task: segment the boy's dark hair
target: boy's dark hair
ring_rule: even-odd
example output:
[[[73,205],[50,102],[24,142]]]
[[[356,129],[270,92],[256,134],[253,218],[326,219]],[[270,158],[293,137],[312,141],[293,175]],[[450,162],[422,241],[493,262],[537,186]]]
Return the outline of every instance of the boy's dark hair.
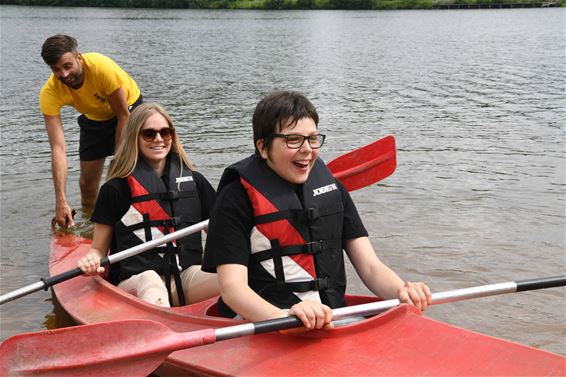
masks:
[[[319,118],[316,110],[314,106],[302,93],[291,91],[275,91],[263,98],[257,105],[252,118],[255,153],[259,153],[256,144],[257,140],[264,139],[264,148],[268,150],[272,140],[269,136],[280,131],[282,127],[289,127],[293,128],[300,119],[305,118],[310,118],[314,121],[316,126],[318,126]]]
[[[41,55],[44,61],[48,65],[54,65],[58,62],[62,55],[66,53],[71,52],[75,54],[78,53],[78,44],[76,39],[66,35],[58,34],[48,38],[44,43],[42,47]]]

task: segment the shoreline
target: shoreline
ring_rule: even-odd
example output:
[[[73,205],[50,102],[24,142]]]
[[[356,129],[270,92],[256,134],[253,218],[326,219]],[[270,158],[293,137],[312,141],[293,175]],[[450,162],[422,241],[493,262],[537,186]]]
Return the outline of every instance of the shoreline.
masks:
[[[566,0],[418,0],[156,0],[73,0],[44,1],[24,0],[1,0],[0,5],[40,6],[57,7],[83,7],[106,8],[123,8],[172,9],[212,9],[273,10],[379,10],[444,9],[492,9],[515,8],[557,8],[566,7]]]

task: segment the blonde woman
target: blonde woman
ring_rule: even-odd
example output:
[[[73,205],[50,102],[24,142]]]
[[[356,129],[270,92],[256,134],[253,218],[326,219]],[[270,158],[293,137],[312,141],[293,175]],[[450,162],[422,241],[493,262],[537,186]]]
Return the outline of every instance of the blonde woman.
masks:
[[[87,275],[96,275],[105,272],[99,261],[110,252],[118,252],[201,221],[208,217],[216,196],[215,191],[203,175],[195,171],[177,136],[170,117],[160,105],[153,103],[144,103],[132,111],[113,162],[109,170],[107,181],[101,188],[91,220],[95,223],[92,247],[86,255],[77,262],[78,267]],[[166,307],[190,304],[218,295],[217,275],[201,271],[202,253],[201,233],[197,233],[129,258],[110,268],[110,280],[123,290],[155,305]]]

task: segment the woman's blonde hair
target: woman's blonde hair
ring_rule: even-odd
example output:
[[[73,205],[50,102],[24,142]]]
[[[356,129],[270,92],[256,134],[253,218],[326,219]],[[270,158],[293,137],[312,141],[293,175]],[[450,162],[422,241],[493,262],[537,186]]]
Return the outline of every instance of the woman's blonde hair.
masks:
[[[169,127],[174,128],[170,117],[163,107],[156,103],[143,103],[134,109],[131,113],[122,133],[120,142],[108,172],[107,180],[114,178],[124,178],[131,175],[138,161],[139,155],[139,134],[142,127],[146,120],[153,114],[158,113],[162,115],[168,123]],[[180,142],[179,137],[175,131],[171,143],[171,151],[176,153],[179,157],[181,163],[188,167],[190,170],[194,170],[193,166],[190,161]]]

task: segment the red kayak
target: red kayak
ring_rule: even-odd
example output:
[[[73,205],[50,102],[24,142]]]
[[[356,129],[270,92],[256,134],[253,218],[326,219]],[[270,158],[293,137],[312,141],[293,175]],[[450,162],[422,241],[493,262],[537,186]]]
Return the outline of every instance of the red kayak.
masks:
[[[381,314],[327,331],[314,331],[297,335],[271,333],[240,337],[171,353],[154,373],[160,376],[206,375],[211,376],[357,376],[380,375],[430,376],[435,375],[458,376],[566,376],[566,358],[549,352],[473,332],[427,318],[416,309],[406,304]],[[148,304],[118,289],[100,277],[78,277],[58,284],[52,288],[60,305],[79,325],[121,320],[144,319],[160,322],[175,332],[185,332],[236,325],[244,322],[215,316],[215,299],[184,307],[167,309]],[[91,241],[72,235],[58,235],[52,239],[49,265],[51,277],[75,268],[77,259],[88,251]],[[370,297],[348,296],[349,305],[374,301]],[[136,333],[124,336],[136,337]]]

